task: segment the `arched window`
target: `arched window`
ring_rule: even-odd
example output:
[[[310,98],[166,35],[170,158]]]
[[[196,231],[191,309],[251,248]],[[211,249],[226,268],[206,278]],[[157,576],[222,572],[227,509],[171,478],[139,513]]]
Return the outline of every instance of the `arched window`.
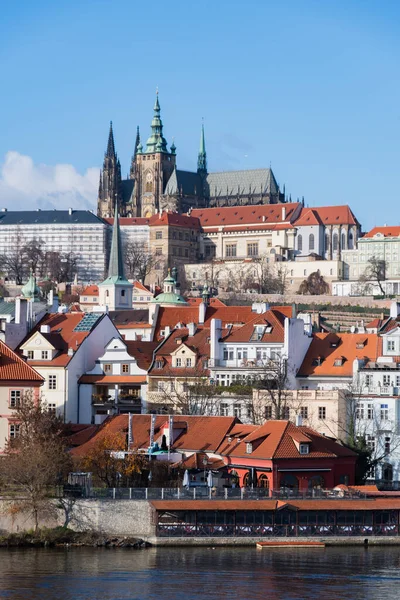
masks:
[[[321,489],[325,487],[325,483],[323,477],[319,475],[315,475],[309,479],[308,486],[309,490],[316,489]]]
[[[353,245],[354,241],[353,234],[351,231],[349,234],[348,249],[353,249]]]
[[[314,250],[314,234],[310,234],[309,237],[309,251]]]
[[[327,232],[325,235],[325,252],[329,252],[330,242],[329,234]]]
[[[335,252],[339,251],[338,250],[338,234],[335,232],[333,235],[332,246],[332,250]]]
[[[302,249],[302,235],[299,235],[298,238],[298,249],[301,253]]]
[[[382,467],[382,479],[386,482],[391,482],[393,479],[393,466],[388,463],[384,463]]]
[[[297,477],[291,474],[285,474],[281,479],[280,483],[280,487],[292,490],[298,490],[299,485]]]
[[[346,249],[346,236],[344,232],[341,235],[341,248],[342,250]]]
[[[269,489],[269,481],[267,475],[263,474],[261,474],[259,478],[258,485],[261,488]]]

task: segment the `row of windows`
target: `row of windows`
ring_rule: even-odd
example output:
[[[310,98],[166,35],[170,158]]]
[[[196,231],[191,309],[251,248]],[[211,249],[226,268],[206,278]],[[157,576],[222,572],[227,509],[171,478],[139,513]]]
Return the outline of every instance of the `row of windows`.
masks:
[[[332,237],[332,251],[334,252],[338,251],[339,237],[337,233],[334,233]],[[310,234],[308,240],[308,249],[311,251],[315,250],[315,238],[314,234]],[[300,233],[297,238],[297,247],[299,251],[303,251],[303,237]],[[348,239],[348,249],[353,249],[354,241],[353,235],[354,234],[350,233]],[[329,251],[330,243],[330,237],[328,233],[325,236],[325,252]],[[341,249],[346,249],[346,234],[342,232],[341,237]]]
[[[112,371],[112,364],[106,363],[105,365],[104,363],[103,369],[105,373],[111,373]],[[129,373],[129,364],[122,364],[121,369],[122,373]]]
[[[259,255],[259,246],[258,242],[252,242],[247,244],[247,256],[254,257]],[[225,257],[237,257],[237,244],[226,244],[225,249]],[[206,253],[211,246],[206,246]]]

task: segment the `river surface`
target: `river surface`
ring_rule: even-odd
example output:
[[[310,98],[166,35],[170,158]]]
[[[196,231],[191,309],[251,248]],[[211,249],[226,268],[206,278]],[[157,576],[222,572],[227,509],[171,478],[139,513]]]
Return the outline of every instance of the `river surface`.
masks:
[[[342,600],[376,599],[397,600],[400,596],[400,548],[378,547],[366,549],[342,547],[321,549],[270,549],[258,550],[251,548],[152,548],[143,550],[78,548],[69,550],[59,549],[0,550],[0,598],[33,600],[145,600],[238,599],[299,600],[315,598]]]

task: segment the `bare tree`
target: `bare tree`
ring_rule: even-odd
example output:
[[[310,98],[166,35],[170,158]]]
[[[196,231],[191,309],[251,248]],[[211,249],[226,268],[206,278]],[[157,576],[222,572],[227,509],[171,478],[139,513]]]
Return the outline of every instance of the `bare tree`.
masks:
[[[214,385],[210,384],[208,373],[199,366],[196,368],[180,369],[181,372],[177,376],[171,368],[166,368],[164,374],[156,379],[158,386],[156,394],[157,402],[152,402],[150,391],[149,398],[150,410],[156,410],[157,412],[174,413],[190,415],[219,415],[219,398]]]
[[[309,275],[307,279],[302,282],[297,293],[307,295],[321,295],[329,293],[329,285],[324,279],[319,270],[317,270]]]
[[[35,239],[28,242],[23,246],[22,251],[23,256],[29,268],[37,275],[42,275],[43,271],[45,253],[43,247],[45,246],[45,242],[42,240],[35,240]]]
[[[256,273],[255,282],[257,285],[259,292],[265,294],[279,294],[284,295],[287,289],[287,266],[279,262],[272,266],[269,261],[270,256],[262,255],[254,259],[255,273]]]
[[[253,393],[253,398],[251,406],[253,423],[261,423],[266,419],[285,420],[290,418],[291,411],[298,415],[302,401],[298,399],[294,400],[294,396],[289,388],[289,377],[290,373],[286,357],[277,353],[273,358],[267,359],[264,369],[257,376],[253,381],[253,387],[259,392]]]
[[[22,285],[24,279],[29,272],[28,266],[25,260],[24,254],[22,250],[23,246],[23,237],[19,229],[17,229],[15,237],[11,236],[7,251],[7,252],[0,256],[0,262],[2,266],[2,271],[11,279],[15,280],[17,285]]]
[[[47,275],[53,280],[57,282],[69,282],[73,280],[77,271],[77,256],[72,252],[63,253],[53,252],[46,252],[45,257],[45,270]]]
[[[124,248],[124,258],[127,276],[132,279],[136,279],[144,283],[147,277],[155,265],[156,259],[155,255],[149,252],[146,246],[138,242],[127,242]]]
[[[34,518],[35,530],[38,530],[40,514],[53,514],[55,507],[52,497],[56,487],[61,484],[69,471],[71,466],[70,456],[67,452],[62,433],[63,429],[62,420],[49,410],[43,400],[35,400],[31,394],[26,394],[16,408],[13,416],[19,429],[18,436],[7,442],[5,453],[0,462],[0,471],[3,481],[9,485],[17,487],[21,496],[11,502],[11,511],[27,513]]]
[[[386,279],[387,265],[386,261],[382,259],[372,256],[368,261],[367,267],[364,273],[360,276],[359,280],[361,284],[368,285],[369,282],[375,283],[377,284],[382,295],[385,296],[386,294],[382,284]]]

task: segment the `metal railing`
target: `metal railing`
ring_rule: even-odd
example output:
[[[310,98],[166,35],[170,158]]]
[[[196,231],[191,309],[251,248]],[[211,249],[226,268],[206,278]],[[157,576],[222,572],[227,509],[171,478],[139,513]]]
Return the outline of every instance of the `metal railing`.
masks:
[[[351,494],[344,495],[341,490],[321,490],[317,489],[300,491],[296,490],[270,490],[266,488],[217,488],[205,486],[190,487],[160,488],[155,487],[139,488],[135,487],[129,488],[116,487],[112,488],[91,488],[86,494],[82,489],[82,496],[89,498],[105,500],[217,500],[286,500],[329,499],[352,500],[367,499],[366,495],[358,492]]]

